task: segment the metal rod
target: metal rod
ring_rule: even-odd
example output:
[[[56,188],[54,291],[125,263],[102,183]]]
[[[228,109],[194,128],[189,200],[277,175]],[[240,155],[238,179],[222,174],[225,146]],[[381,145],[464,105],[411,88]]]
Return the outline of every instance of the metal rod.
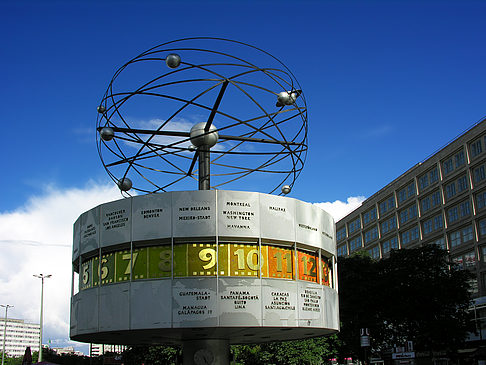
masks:
[[[198,152],[199,156],[198,161],[199,159],[199,190],[210,190],[210,150],[208,146],[202,145],[204,146],[199,147]]]
[[[204,129],[206,133],[207,132],[209,131],[210,127],[215,116],[220,103],[222,99],[224,93],[228,85],[228,80],[225,80],[223,83],[221,88],[214,105],[212,109],[209,117]]]
[[[1,307],[5,307],[5,313],[4,326],[3,343],[2,360],[1,364],[4,365],[5,350],[6,336],[7,321],[8,315],[8,308],[14,306],[6,304],[8,305],[0,305]]]
[[[296,146],[305,145],[305,143],[301,143],[290,141],[282,141],[269,139],[238,136],[223,135],[219,134],[219,140],[224,140],[245,141],[252,142],[267,143],[283,145]],[[168,131],[158,131],[152,130],[134,129],[115,127],[111,127],[114,132],[134,133],[143,134],[150,134],[167,136],[190,137],[190,132]],[[102,127],[99,127],[98,130],[102,130]]]
[[[38,362],[42,362],[42,347],[43,327],[43,295],[44,279],[50,278],[52,275],[48,274],[50,275],[38,274],[40,275],[33,275],[33,276],[41,279],[41,296],[40,317],[40,325],[39,346],[39,351]]]

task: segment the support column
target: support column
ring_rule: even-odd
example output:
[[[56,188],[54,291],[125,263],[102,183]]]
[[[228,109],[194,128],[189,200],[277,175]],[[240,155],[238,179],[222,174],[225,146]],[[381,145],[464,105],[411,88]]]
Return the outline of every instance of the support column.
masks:
[[[208,145],[203,145],[198,148],[199,158],[199,190],[210,190],[210,149]]]
[[[183,365],[230,365],[230,349],[229,340],[219,339],[207,339],[205,340],[185,340],[182,345]]]

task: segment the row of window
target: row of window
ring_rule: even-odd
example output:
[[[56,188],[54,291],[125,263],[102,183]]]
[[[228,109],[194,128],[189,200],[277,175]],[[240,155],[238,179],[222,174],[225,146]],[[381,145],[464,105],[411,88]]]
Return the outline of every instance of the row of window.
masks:
[[[449,248],[452,249],[464,244],[471,243],[474,241],[474,229],[472,224],[470,224],[448,233],[449,241]],[[428,235],[443,228],[443,222],[441,214],[430,218],[422,223],[422,231],[424,238]],[[401,244],[403,247],[419,240],[419,227],[415,226],[399,234]],[[398,241],[398,236],[394,236],[381,242],[382,255],[387,254],[390,250],[399,248]],[[363,243],[360,235],[349,241],[349,254],[354,252],[363,248]],[[486,217],[477,222],[478,237],[486,237]],[[338,247],[338,256],[347,256],[348,252],[346,244]],[[371,256],[375,258],[379,256],[380,251],[376,248],[378,245],[367,249]],[[432,242],[447,250],[446,244],[443,237]],[[365,234],[365,243],[367,238]]]
[[[468,199],[446,209],[447,224],[453,224],[464,218],[471,216],[472,212],[472,207],[471,203]],[[441,206],[441,195],[439,189],[423,198],[419,202],[420,211],[422,215]],[[404,225],[411,221],[416,220],[418,213],[417,204],[413,204],[408,207],[398,212],[398,218],[401,225]],[[387,234],[397,228],[397,223],[394,215],[379,223],[381,235]],[[477,212],[484,210],[486,207],[486,190],[478,193],[474,195]],[[350,234],[361,231],[361,226],[359,216],[348,224]],[[346,239],[346,225],[337,230],[336,235],[338,243]],[[376,231],[369,231],[365,235],[365,243],[372,242],[377,236]],[[372,212],[377,212],[375,208],[367,212],[368,218]],[[455,180],[456,184],[461,178]],[[375,214],[373,220],[377,220]]]
[[[374,259],[379,259],[384,256],[388,254],[392,249],[398,249],[398,239],[396,236],[382,242],[381,245],[381,256],[380,253],[380,245],[376,245],[372,247],[367,250],[370,256]],[[445,248],[445,243],[444,238],[440,238],[428,243],[433,244],[439,245],[441,248]],[[339,256],[344,256],[347,254],[345,253]]]

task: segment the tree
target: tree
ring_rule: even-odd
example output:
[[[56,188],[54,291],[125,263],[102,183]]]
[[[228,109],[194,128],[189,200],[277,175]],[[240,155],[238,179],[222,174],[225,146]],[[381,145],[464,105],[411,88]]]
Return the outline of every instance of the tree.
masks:
[[[161,345],[157,346],[150,346],[133,346],[123,352],[123,363],[129,365],[137,365],[141,364],[150,365],[176,365],[180,362],[182,350],[177,347]]]
[[[281,342],[272,342],[255,345],[244,345],[232,346],[235,360],[237,364],[241,364],[264,365],[268,364],[281,365],[308,365],[321,364],[327,361],[330,357],[334,357],[336,353],[334,343],[337,339],[336,335],[329,337],[318,337],[310,339]]]
[[[372,339],[372,346],[377,352],[396,345],[402,345],[409,340],[413,341],[417,350],[447,350],[454,351],[463,343],[468,332],[474,331],[472,313],[468,311],[471,301],[469,287],[470,273],[460,269],[449,261],[447,252],[434,245],[428,245],[423,247],[392,251],[389,258],[376,261],[363,254],[341,259],[338,264],[338,273],[340,289],[340,301],[341,331],[339,335],[350,355],[356,356],[360,353],[359,328],[369,328]]]

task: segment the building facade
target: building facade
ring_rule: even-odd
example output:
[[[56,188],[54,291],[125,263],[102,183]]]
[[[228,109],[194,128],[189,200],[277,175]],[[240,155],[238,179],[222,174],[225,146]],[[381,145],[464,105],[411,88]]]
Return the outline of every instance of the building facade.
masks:
[[[121,345],[96,344],[92,343],[90,345],[90,356],[98,356],[103,355],[108,352],[115,353],[121,353],[127,349],[127,346]]]
[[[14,319],[8,318],[6,325],[5,348],[5,353],[10,356],[19,357],[24,355],[26,347],[30,347],[32,352],[39,350],[40,324],[28,323],[20,319]],[[5,318],[0,318],[0,343],[3,347],[5,322]]]
[[[430,244],[435,244],[450,251],[451,259],[461,267],[475,273],[475,279],[471,281],[472,289],[478,308],[482,308],[486,298],[486,119],[483,119],[443,148],[424,161],[420,162],[363,202],[361,206],[336,223],[337,251],[338,256],[344,257],[360,250],[366,250],[375,259],[387,257],[392,249],[410,248]]]

